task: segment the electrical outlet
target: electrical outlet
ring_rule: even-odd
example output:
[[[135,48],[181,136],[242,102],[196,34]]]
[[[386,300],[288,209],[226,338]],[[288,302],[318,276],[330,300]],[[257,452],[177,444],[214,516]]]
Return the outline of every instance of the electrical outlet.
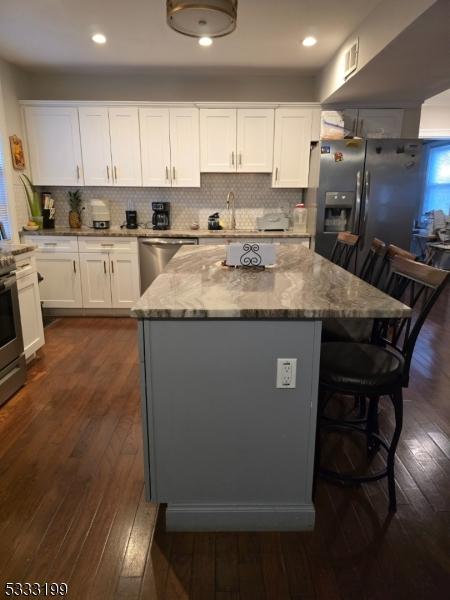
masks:
[[[296,382],[297,358],[277,358],[276,388],[282,388],[291,389],[296,387]]]

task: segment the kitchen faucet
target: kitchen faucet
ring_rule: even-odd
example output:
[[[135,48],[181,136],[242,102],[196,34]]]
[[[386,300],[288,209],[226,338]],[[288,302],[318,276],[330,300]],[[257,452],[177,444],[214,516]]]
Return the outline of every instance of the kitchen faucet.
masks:
[[[227,206],[227,210],[230,210],[230,201],[231,203],[231,214],[230,225],[230,229],[235,230],[236,228],[235,207],[235,194],[231,191],[230,191],[227,196],[226,204]]]

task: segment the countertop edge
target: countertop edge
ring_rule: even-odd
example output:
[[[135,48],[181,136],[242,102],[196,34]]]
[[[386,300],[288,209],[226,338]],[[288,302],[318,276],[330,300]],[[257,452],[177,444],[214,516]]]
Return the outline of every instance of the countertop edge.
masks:
[[[54,228],[56,229],[44,229],[36,231],[28,231],[24,230],[20,231],[20,236],[60,236],[64,237],[68,236],[81,237],[123,237],[138,238],[159,237],[220,239],[225,238],[243,238],[248,237],[259,238],[311,239],[313,234],[290,231],[267,231],[245,230],[219,230],[219,231],[175,229],[165,230],[159,230],[139,229],[135,230],[119,229],[103,229],[95,230],[86,228],[84,229]]]

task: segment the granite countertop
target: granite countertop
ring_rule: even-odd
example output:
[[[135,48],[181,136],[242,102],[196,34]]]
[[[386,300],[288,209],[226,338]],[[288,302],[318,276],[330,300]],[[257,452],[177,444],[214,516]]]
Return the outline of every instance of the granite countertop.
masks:
[[[57,227],[53,229],[45,229],[34,231],[23,231],[21,235],[79,236],[124,237],[172,237],[221,238],[226,237],[279,238],[298,238],[309,239],[312,235],[305,233],[300,233],[292,231],[268,231],[246,230],[226,230],[210,231],[206,229],[193,230],[189,229],[182,229],[158,230],[139,228],[135,230],[131,230],[124,228],[115,227],[110,229],[94,229],[86,227],[79,229],[72,229],[68,227]]]
[[[30,252],[36,249],[36,246],[26,243],[16,243],[8,241],[0,241],[0,252],[4,255],[10,255],[14,256]]]
[[[137,318],[159,319],[256,318],[298,319],[400,317],[409,315],[411,309],[298,243],[278,247],[277,265],[261,270],[249,270],[229,268],[221,264],[225,257],[224,247],[215,245],[182,247],[143,295],[132,310],[132,315]]]

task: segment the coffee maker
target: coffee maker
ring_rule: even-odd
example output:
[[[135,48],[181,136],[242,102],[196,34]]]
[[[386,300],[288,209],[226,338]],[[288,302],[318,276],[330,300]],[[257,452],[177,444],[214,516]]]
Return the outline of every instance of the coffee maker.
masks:
[[[126,228],[129,229],[136,229],[138,228],[137,215],[137,211],[135,210],[126,210],[125,215],[126,213]]]
[[[170,228],[170,202],[152,202],[152,206],[153,212],[152,220],[153,230],[166,230]]]

